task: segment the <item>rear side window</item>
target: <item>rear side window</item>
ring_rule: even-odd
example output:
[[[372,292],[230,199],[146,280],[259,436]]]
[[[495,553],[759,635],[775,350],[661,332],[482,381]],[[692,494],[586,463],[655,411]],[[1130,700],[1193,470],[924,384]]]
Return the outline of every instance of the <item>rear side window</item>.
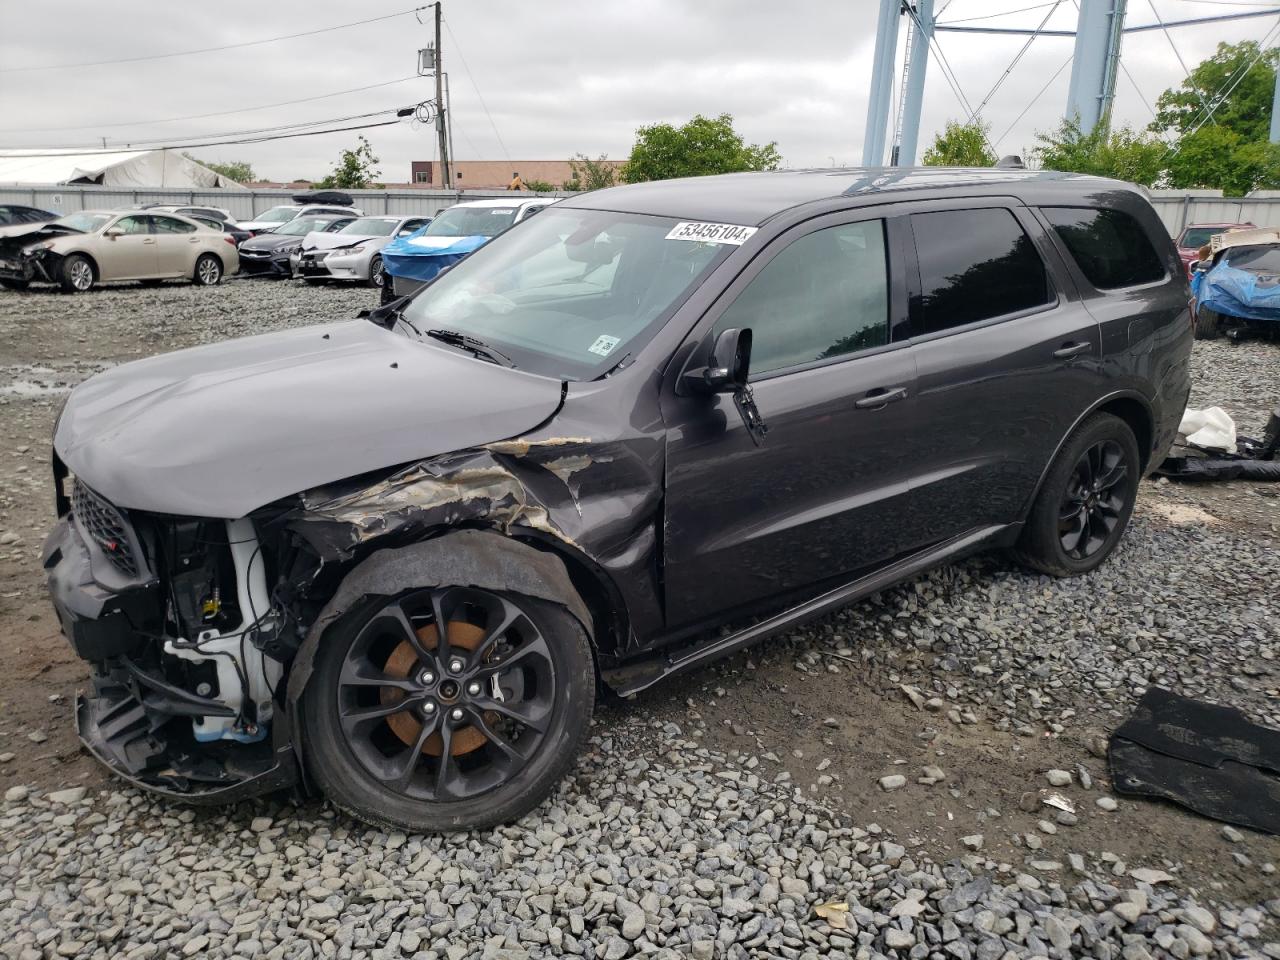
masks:
[[[1165,269],[1141,225],[1128,214],[1112,209],[1049,207],[1040,210],[1051,224],[1090,283],[1098,289],[1115,289],[1158,281],[1165,278]]]
[[[151,217],[155,233],[188,233],[193,232],[198,228],[193,224],[169,217],[157,215]]]
[[[1054,300],[1044,265],[1030,238],[1009,209],[997,208],[944,211],[912,215],[911,220],[919,262],[921,290],[911,301],[912,328],[919,334],[927,334],[1047,305]]]
[[[762,269],[716,321],[716,332],[732,327],[751,328],[753,338],[751,364],[752,375],[827,359],[886,344],[889,335],[887,263],[883,220],[873,220],[823,229],[796,239]]]

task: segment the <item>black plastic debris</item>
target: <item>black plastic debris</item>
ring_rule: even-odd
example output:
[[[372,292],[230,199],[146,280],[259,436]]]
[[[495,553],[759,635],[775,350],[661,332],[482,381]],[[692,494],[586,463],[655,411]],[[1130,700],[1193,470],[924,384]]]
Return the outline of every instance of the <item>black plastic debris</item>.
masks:
[[[1183,481],[1208,481],[1241,479],[1263,481],[1280,481],[1280,407],[1272,411],[1262,440],[1242,436],[1237,438],[1235,453],[1216,451],[1202,451],[1193,447],[1186,448],[1185,454],[1167,457],[1155,471],[1156,474]]]
[[[1108,755],[1113,787],[1118,793],[1163,798],[1211,818],[1280,836],[1280,731],[1253,723],[1236,709],[1193,700],[1154,686],[1145,694],[1133,714],[1111,737]]]

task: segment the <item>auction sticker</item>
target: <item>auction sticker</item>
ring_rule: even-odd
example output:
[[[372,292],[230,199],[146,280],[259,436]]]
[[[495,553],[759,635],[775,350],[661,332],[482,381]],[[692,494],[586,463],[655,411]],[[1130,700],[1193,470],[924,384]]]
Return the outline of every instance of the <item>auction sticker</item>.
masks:
[[[665,239],[704,242],[732,245],[741,245],[755,233],[758,228],[731,224],[702,222],[680,222],[667,234]]]
[[[588,349],[588,351],[601,356],[608,356],[620,341],[620,338],[605,335],[601,335],[596,340]]]

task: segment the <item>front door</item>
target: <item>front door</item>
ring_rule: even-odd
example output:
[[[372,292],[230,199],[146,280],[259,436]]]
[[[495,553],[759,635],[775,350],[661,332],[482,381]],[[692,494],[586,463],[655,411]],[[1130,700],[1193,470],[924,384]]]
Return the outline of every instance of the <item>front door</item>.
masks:
[[[784,233],[749,265],[702,320],[694,334],[710,342],[725,328],[750,328],[754,339],[750,377],[756,404],[768,427],[768,435],[756,446],[730,396],[682,396],[676,387],[664,392],[667,444],[665,582],[668,626],[674,630],[742,608],[761,605],[880,564],[900,552],[899,515],[907,501],[909,469],[904,441],[914,426],[915,369],[909,346],[891,339],[906,311],[898,258],[890,256],[886,221],[862,211],[824,217]]]
[[[150,231],[150,216],[142,214],[121,217],[107,228],[93,252],[99,267],[99,280],[106,281],[153,276],[156,269],[156,247],[155,240]],[[121,230],[119,235],[107,236],[106,231]]]
[[[909,217],[919,266],[911,301],[911,317],[918,374],[918,413],[928,428],[916,444],[910,534],[916,547],[1021,519],[1041,475],[1074,422],[1104,390],[1098,325],[1083,305],[1063,263],[1038,221],[1015,201],[951,201],[925,205]]]

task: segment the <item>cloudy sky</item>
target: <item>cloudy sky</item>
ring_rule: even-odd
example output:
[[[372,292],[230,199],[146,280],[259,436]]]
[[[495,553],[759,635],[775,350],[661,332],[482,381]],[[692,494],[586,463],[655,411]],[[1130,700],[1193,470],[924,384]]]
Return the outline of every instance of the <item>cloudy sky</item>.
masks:
[[[794,0],[785,4],[760,0],[605,0],[601,2],[445,0],[444,58],[452,83],[455,153],[462,159],[558,159],[578,152],[626,157],[637,125],[728,112],[751,142],[776,141],[788,167],[860,162],[877,7],[875,0]],[[330,32],[219,51],[93,66],[71,65],[168,54],[271,38],[406,11],[414,0],[365,0],[359,4],[324,0],[221,0],[216,4],[146,0],[105,4],[97,0],[0,0],[0,147],[114,145],[160,138],[196,138],[364,114],[414,103],[431,95],[429,80],[416,78],[416,52],[431,37],[429,10],[420,25],[412,12]],[[1064,108],[1070,67],[1050,79],[1072,52],[1071,38],[1037,38],[982,111],[1000,152],[1020,152],[1034,145],[1036,131],[1053,127]],[[1156,96],[1185,75],[1164,32],[1127,35],[1115,111],[1121,120],[1144,125]],[[192,152],[214,160],[249,160],[259,175],[269,179],[319,178],[357,134],[352,132],[246,145],[199,147]],[[1026,41],[1020,37],[942,33],[940,46],[965,96],[974,107],[986,97]],[[1069,0],[937,0],[940,22],[1027,27],[1072,29],[1077,11]],[[432,130],[405,123],[368,131],[386,180],[407,181],[410,160],[435,157]],[[1210,54],[1219,40],[1263,39],[1280,18],[1269,17],[1171,30],[1178,51],[1189,67]],[[1259,9],[1262,0],[1129,0],[1129,25]],[[922,149],[947,119],[965,115],[935,59],[931,61],[920,141]],[[386,84],[334,97],[326,94]]]

